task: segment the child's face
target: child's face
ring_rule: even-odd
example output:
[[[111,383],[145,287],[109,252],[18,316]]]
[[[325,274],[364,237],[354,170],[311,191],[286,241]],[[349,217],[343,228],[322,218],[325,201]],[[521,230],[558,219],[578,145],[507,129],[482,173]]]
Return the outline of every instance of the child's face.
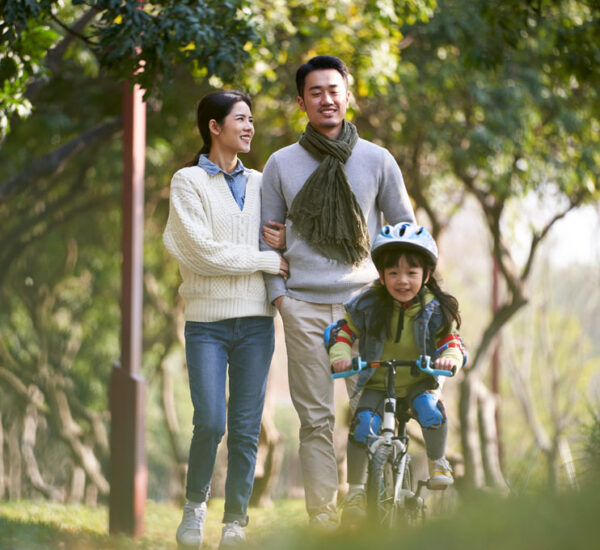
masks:
[[[396,301],[404,303],[412,300],[418,293],[422,286],[429,279],[429,271],[427,271],[425,280],[423,267],[419,266],[415,267],[410,265],[403,254],[395,266],[387,268],[379,272],[380,279],[381,283],[385,286],[389,293]]]

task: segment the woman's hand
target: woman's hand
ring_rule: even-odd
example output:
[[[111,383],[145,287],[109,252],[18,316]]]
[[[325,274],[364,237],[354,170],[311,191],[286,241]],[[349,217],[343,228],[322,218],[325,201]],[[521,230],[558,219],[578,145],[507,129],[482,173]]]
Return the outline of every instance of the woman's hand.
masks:
[[[267,245],[274,249],[279,250],[285,249],[286,243],[285,225],[278,222],[268,221],[269,227],[265,224],[262,228],[263,239]]]
[[[341,359],[334,361],[331,366],[332,366],[334,372],[339,373],[337,372],[342,372],[350,370],[351,366],[351,360],[349,359]]]
[[[456,370],[455,364],[451,359],[447,358],[440,357],[435,361],[433,365],[435,369],[450,371],[452,371]]]

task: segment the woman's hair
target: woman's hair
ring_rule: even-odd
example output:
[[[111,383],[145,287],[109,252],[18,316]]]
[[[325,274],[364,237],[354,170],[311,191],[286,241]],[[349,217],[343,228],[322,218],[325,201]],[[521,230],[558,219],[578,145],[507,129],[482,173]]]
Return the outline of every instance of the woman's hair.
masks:
[[[245,102],[251,110],[252,106],[251,100],[249,96],[241,92],[233,90],[221,90],[210,93],[203,97],[199,103],[197,110],[197,123],[198,129],[204,142],[203,146],[193,159],[185,165],[188,166],[196,166],[199,160],[201,154],[209,154],[211,146],[211,136],[209,126],[209,122],[213,119],[221,126],[224,120],[231,111],[234,105],[241,101]]]
[[[393,247],[388,250],[384,250],[377,258],[376,266],[379,272],[383,273],[384,269],[396,266],[399,260],[403,255],[411,267],[422,267],[425,278],[428,270],[430,274],[428,281],[424,284],[439,301],[444,322],[442,329],[443,334],[449,333],[454,321],[459,329],[461,322],[458,302],[455,297],[443,291],[440,287],[434,275],[435,265],[425,254],[415,250],[408,251],[397,247]],[[379,327],[372,327],[375,335],[383,328],[381,323],[385,323],[386,333],[391,338],[391,329],[390,324],[393,313],[393,299],[383,284],[377,282],[375,290],[381,310],[381,314],[375,317],[382,321],[376,323]],[[419,292],[417,296],[422,309],[425,305],[423,292]]]

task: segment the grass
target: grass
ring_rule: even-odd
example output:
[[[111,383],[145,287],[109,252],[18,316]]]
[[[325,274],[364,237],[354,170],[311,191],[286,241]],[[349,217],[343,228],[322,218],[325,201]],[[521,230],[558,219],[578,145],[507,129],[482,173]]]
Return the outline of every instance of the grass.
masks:
[[[446,550],[565,550],[589,549],[598,545],[598,485],[578,493],[554,494],[502,498],[486,494],[475,495],[460,505],[454,512],[442,517],[429,519],[424,527],[405,531],[360,530],[351,532],[341,530],[333,534],[320,536],[308,530],[303,502],[295,500],[276,501],[271,508],[250,510],[251,522],[247,530],[249,548],[260,550],[374,550],[384,549],[421,550],[425,548],[442,548]],[[135,540],[122,536],[107,536],[107,508],[92,508],[34,501],[0,503],[0,550],[100,550],[175,549],[174,533],[180,519],[180,509],[171,504],[148,502],[146,509],[146,527],[144,537]],[[204,548],[215,549],[219,543],[223,500],[215,499],[210,504],[206,527]]]
[[[147,501],[145,513],[145,528],[143,537],[135,540],[125,536],[108,536],[108,510],[104,507],[93,508],[77,505],[69,505],[40,501],[18,501],[14,502],[0,502],[0,550],[135,550],[139,549],[158,550],[172,550],[176,548],[174,535],[181,516],[181,509],[173,504]],[[251,523],[247,529],[248,537],[260,539],[270,534],[275,524],[288,527],[298,526],[305,521],[304,503],[298,500],[278,501],[272,508],[250,510]],[[210,502],[205,531],[204,548],[210,549],[217,548],[220,539],[223,499],[214,499]]]

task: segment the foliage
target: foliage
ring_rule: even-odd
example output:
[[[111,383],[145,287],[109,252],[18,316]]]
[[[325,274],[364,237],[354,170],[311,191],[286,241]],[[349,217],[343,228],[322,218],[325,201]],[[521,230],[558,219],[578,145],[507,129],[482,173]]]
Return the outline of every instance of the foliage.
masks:
[[[99,67],[120,81],[133,80],[149,93],[158,90],[172,74],[172,67],[182,63],[199,75],[214,75],[225,78],[235,73],[248,58],[247,46],[259,40],[254,27],[248,22],[249,4],[246,0],[203,0],[199,1],[161,0],[152,2],[103,0],[74,0],[67,4],[58,0],[44,0],[40,2],[24,2],[17,0],[2,0],[3,18],[0,22],[0,52],[3,58],[0,67],[3,83],[3,89],[0,96],[0,112],[4,112],[0,125],[0,130],[7,131],[9,118],[13,115],[23,116],[29,114],[31,106],[26,91],[32,80],[49,77],[56,52],[75,38],[85,46],[85,52],[92,55]]]
[[[584,467],[588,477],[600,478],[600,414],[592,409],[590,412],[591,419],[586,427],[585,432],[587,437],[585,445],[585,452],[584,459],[585,463]]]
[[[255,97],[254,114],[258,125],[251,157],[256,166],[262,167],[271,152],[296,140],[306,123],[306,117],[297,109],[295,75],[298,65],[315,55],[334,54],[342,58],[350,69],[351,87],[356,99],[377,94],[385,94],[391,81],[397,80],[403,36],[401,29],[429,19],[432,15],[436,4],[434,0],[412,0],[404,2],[394,2],[387,0],[374,0],[358,3],[341,0],[331,0],[315,3],[304,0],[285,1],[257,1],[252,4],[253,19],[263,40],[250,49],[251,64],[236,81]],[[357,107],[354,101],[350,115]],[[261,127],[273,130],[261,132]]]

